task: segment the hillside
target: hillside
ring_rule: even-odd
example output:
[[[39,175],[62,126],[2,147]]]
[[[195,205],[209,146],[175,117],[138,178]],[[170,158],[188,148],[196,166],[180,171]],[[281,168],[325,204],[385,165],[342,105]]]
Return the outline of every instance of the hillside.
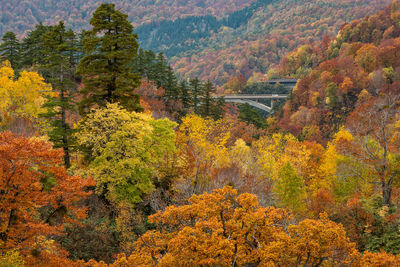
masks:
[[[35,25],[41,22],[45,24],[55,24],[60,20],[64,20],[67,26],[77,30],[88,27],[90,19],[94,11],[99,6],[99,1],[91,0],[56,1],[46,0],[33,0],[29,1],[21,0],[0,0],[0,36],[8,31],[12,31],[16,33],[21,34],[28,30],[32,30]],[[117,8],[121,9],[128,14],[131,22],[135,27],[145,22],[155,21],[159,21],[164,19],[173,20],[179,17],[191,15],[195,16],[204,15],[211,15],[219,17],[248,5],[255,0],[190,0],[186,1],[172,0],[155,1],[153,0],[115,0],[107,2],[115,3]]]
[[[274,65],[278,63],[289,52],[301,45],[322,39],[324,35],[335,35],[343,24],[373,13],[387,5],[391,1],[385,0],[359,1],[355,0],[337,1],[330,0],[316,1],[301,1],[286,0],[282,1],[266,1],[271,3],[267,5],[261,5],[245,24],[244,22],[237,28],[225,26],[220,28],[206,38],[184,42],[197,44],[194,50],[186,51],[171,59],[174,69],[183,76],[188,77],[198,76],[204,79],[208,79],[220,85],[226,83],[230,76],[242,75],[247,79],[253,76],[252,80],[259,80]]]
[[[400,67],[400,10],[397,2],[371,16],[367,16],[360,20],[356,20],[344,26],[336,37],[329,42],[317,42],[301,47],[287,56],[275,71],[282,76],[302,78],[294,89],[292,98],[286,104],[280,119],[280,126],[284,129],[309,140],[327,140],[344,124],[357,106],[368,98],[374,99],[381,95],[391,95],[392,101],[399,97]]]
[[[115,1],[117,8],[128,12],[130,22],[136,27],[135,31],[139,34],[139,41],[142,48],[164,53],[180,76],[193,78],[198,77],[204,80],[209,80],[218,85],[223,85],[233,76],[243,76],[246,80],[257,81],[263,79],[271,67],[276,65],[289,52],[301,45],[320,40],[326,35],[335,35],[343,24],[373,13],[388,4],[391,0],[373,0],[369,1],[349,0],[296,1],[292,0],[257,0],[251,1],[237,0],[179,1],[121,0]],[[46,0],[20,1],[16,5],[14,1],[2,0],[0,16],[0,35],[8,31],[14,31],[20,36],[40,22],[47,24],[54,24],[63,19],[67,25],[75,30],[86,29],[90,18],[97,5],[97,1],[58,1],[54,3]]]

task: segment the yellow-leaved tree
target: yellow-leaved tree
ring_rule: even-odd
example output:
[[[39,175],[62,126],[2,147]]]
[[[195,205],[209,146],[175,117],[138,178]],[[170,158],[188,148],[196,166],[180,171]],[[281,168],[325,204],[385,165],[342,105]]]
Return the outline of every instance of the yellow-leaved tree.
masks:
[[[274,185],[273,189],[282,205],[296,211],[305,211],[304,200],[306,196],[305,179],[306,174],[309,173],[308,168],[311,153],[306,146],[306,145],[300,142],[293,136],[289,134],[285,135],[278,133],[271,136],[265,136],[261,138],[252,145],[257,155],[257,163],[264,172],[264,179],[270,180]]]
[[[94,110],[78,123],[76,137],[77,143],[84,155],[89,175],[92,175],[97,184],[97,193],[104,196],[112,202],[116,203],[123,202],[127,204],[136,204],[142,200],[143,195],[148,194],[153,188],[153,179],[157,178],[157,167],[171,154],[175,152],[175,135],[174,128],[177,124],[167,119],[154,120],[150,114],[130,112],[115,103],[109,104],[104,108]]]
[[[135,236],[132,226],[138,224],[135,214],[138,203],[146,201],[152,209],[157,210],[167,205],[166,196],[173,179],[175,170],[171,159],[175,158],[175,123],[167,119],[155,119],[148,113],[129,112],[117,103],[112,103],[103,108],[93,110],[77,125],[76,140],[80,150],[84,156],[84,173],[93,177],[96,182],[96,191],[100,198],[112,205],[116,209],[115,220],[115,226],[119,234],[120,246],[129,251]]]
[[[34,72],[22,71],[17,78],[9,62],[7,61],[0,63],[0,113],[1,125],[15,131],[22,132],[25,130],[21,127],[26,127],[26,125],[21,125],[22,120],[27,120],[32,121],[38,118],[38,115],[44,111],[42,107],[45,101],[45,96],[51,93],[51,86],[45,83],[43,78],[38,73]]]
[[[186,197],[190,197],[194,193],[205,191],[209,189],[210,182],[216,169],[228,166],[229,162],[229,150],[227,144],[229,137],[230,139],[229,125],[222,120],[214,120],[210,118],[203,118],[196,115],[192,114],[183,118],[177,134],[177,145],[179,149],[181,160],[185,168],[184,180],[178,186],[182,192],[187,191]]]

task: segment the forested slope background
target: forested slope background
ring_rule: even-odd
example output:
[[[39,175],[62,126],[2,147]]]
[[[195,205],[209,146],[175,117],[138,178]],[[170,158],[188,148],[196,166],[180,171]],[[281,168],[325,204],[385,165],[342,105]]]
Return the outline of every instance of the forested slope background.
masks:
[[[189,1],[113,1],[119,9],[126,11],[139,37],[142,48],[164,53],[180,77],[208,80],[220,86],[226,84],[232,76],[241,77],[251,82],[263,80],[270,69],[277,64],[289,52],[301,45],[320,40],[327,35],[335,35],[343,24],[375,12],[390,3],[390,0],[370,0],[366,1],[350,0],[341,1],[325,0],[318,1],[296,0],[263,0],[245,1],[241,0]],[[90,18],[98,1],[58,1],[54,3],[42,0],[29,1],[16,1],[2,0],[0,19],[0,35],[11,30],[21,37],[38,23],[53,24],[63,19],[67,26],[79,31],[88,28]]]
[[[41,22],[45,24],[54,24],[61,20],[65,21],[66,25],[76,30],[84,28],[88,28],[90,19],[99,4],[99,1],[91,0],[87,1],[83,0],[63,1],[39,0],[26,1],[24,0],[0,0],[0,36],[8,31],[12,31],[21,34],[28,30],[32,30],[33,26]],[[190,0],[186,1],[172,0],[159,1],[149,0],[114,0],[109,2],[116,4],[117,8],[123,10],[128,14],[132,24],[136,26],[146,22],[159,21],[164,19],[173,20],[180,17],[190,15],[213,15],[219,17],[223,16],[226,12],[232,12],[248,5],[255,0]]]

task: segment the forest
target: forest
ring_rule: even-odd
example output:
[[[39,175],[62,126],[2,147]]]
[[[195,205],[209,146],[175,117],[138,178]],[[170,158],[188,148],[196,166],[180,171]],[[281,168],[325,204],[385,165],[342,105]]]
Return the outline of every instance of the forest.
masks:
[[[44,0],[2,0],[0,7],[0,33],[1,35],[9,31],[13,31],[20,35],[32,29],[31,26],[41,23],[48,25],[56,24],[60,20],[65,21],[66,25],[76,30],[80,30],[89,26],[89,21],[99,4],[99,1],[91,0],[58,1]],[[174,20],[186,16],[199,16],[210,15],[222,17],[226,14],[242,9],[256,0],[188,0],[184,1],[178,0],[164,0],[160,1],[150,0],[115,0],[111,2],[116,3],[116,8],[124,11],[129,15],[129,19],[135,27],[140,25],[146,23],[168,19]]]
[[[164,54],[144,47],[130,20],[130,13],[116,4],[98,4],[85,23],[91,26],[79,32],[68,22],[39,23],[23,35],[16,31],[3,32],[0,44],[0,267],[43,266],[315,266],[400,266],[400,0],[395,0],[370,13],[377,3],[348,0],[340,0],[330,7],[360,8],[357,19],[342,24],[335,34],[327,34],[304,43],[298,38],[291,51],[282,52],[282,59],[261,72],[263,76],[299,79],[293,91],[279,84],[273,86],[240,73],[218,83],[201,75],[184,77]],[[197,14],[195,8],[185,18],[177,17],[171,25],[166,19],[159,19],[167,28],[176,23],[188,23],[187,30],[208,18],[210,24],[229,23],[238,29],[244,25],[229,16],[217,18],[216,10],[250,21],[257,17],[260,1],[209,1],[218,3],[225,8],[206,11],[212,14]],[[222,94],[288,94],[288,101],[275,104],[269,115],[245,105],[226,104]],[[188,6],[207,7],[209,3],[190,1]],[[326,1],[315,1],[321,5],[314,11],[325,12]],[[319,15],[311,9],[310,14],[310,23]],[[242,49],[240,57],[247,58],[246,49]],[[94,6],[94,1],[85,1],[86,6]],[[161,1],[149,1],[150,8]],[[286,37],[281,31],[275,36]]]

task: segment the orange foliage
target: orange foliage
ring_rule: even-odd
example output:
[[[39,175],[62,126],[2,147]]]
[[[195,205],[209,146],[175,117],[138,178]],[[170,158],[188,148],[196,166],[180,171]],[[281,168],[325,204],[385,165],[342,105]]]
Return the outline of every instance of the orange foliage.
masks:
[[[376,253],[372,253],[368,251],[366,252],[365,252],[361,259],[360,264],[360,266],[371,267],[378,267],[376,266],[383,267],[400,266],[400,255],[395,256],[391,254],[384,252]]]
[[[141,106],[146,110],[152,112],[154,118],[160,118],[167,117],[168,113],[166,109],[166,106],[162,98],[164,94],[164,88],[158,88],[154,82],[149,81],[143,78],[139,87],[135,88],[135,93],[139,94],[141,99],[140,100]]]
[[[161,230],[154,230],[146,232],[136,243],[136,248],[129,257],[121,255],[113,266],[152,266],[156,265],[165,266],[177,266],[188,265],[193,266],[206,265],[231,266],[258,265],[262,266],[293,265],[297,263],[304,266],[310,264],[314,267],[316,263],[330,265],[345,264],[358,259],[358,253],[346,237],[343,227],[327,219],[326,215],[322,215],[319,220],[305,220],[296,225],[289,225],[291,217],[285,210],[268,207],[264,208],[258,205],[256,196],[247,193],[238,195],[237,191],[228,186],[223,189],[215,190],[211,194],[195,195],[189,199],[190,204],[178,207],[170,206],[163,212],[159,212],[149,218],[150,222],[158,224]]]
[[[47,253],[61,254],[58,246],[48,237],[62,233],[63,227],[62,222],[73,223],[86,216],[86,209],[81,205],[77,205],[77,201],[89,195],[89,192],[83,191],[86,187],[94,185],[91,179],[84,180],[77,176],[69,176],[62,164],[62,151],[53,149],[51,144],[40,140],[17,137],[9,132],[0,133],[0,239],[2,243],[0,248],[7,249],[21,249],[22,253],[28,257],[28,261],[37,262],[46,261]]]

